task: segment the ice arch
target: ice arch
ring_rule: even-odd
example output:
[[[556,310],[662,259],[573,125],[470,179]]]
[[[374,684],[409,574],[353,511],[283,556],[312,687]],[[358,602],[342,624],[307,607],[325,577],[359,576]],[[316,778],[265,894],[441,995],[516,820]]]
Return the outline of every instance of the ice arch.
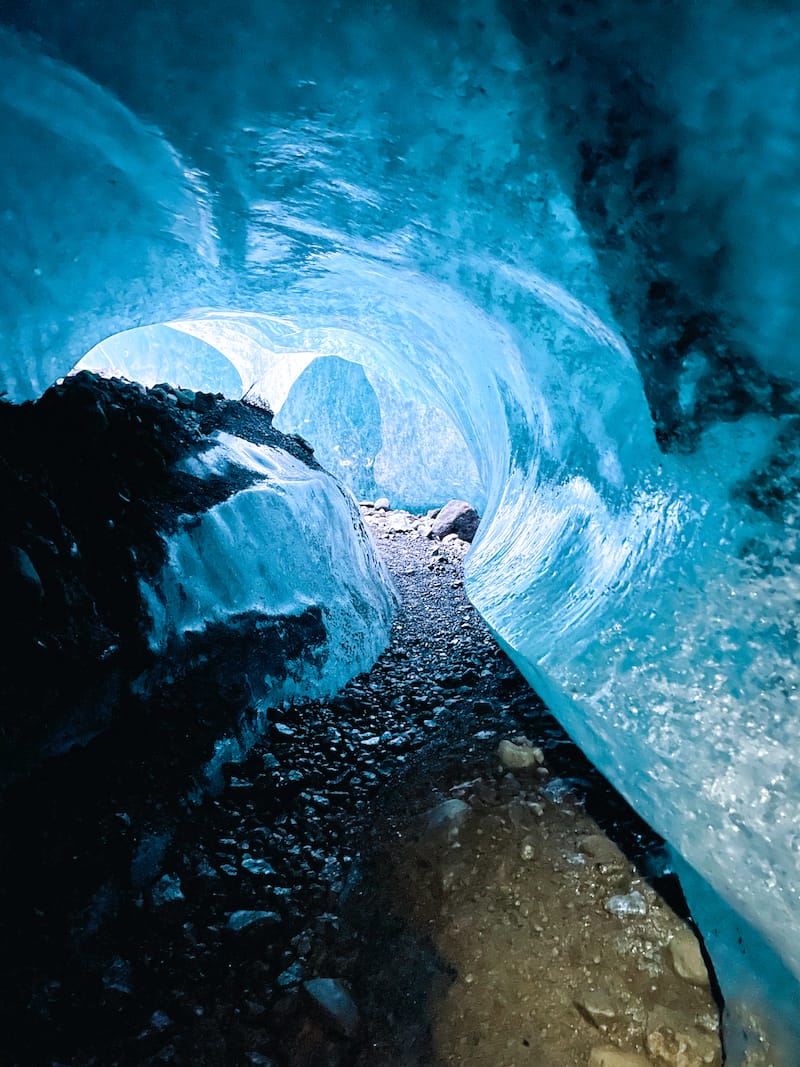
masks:
[[[383,321],[384,340],[377,342],[378,323],[366,334],[358,312],[324,307],[314,314],[284,318],[263,314],[206,311],[172,323],[125,330],[92,347],[75,368],[117,374],[151,385],[161,381],[187,388],[216,391],[265,403],[275,414],[278,428],[312,438],[319,460],[361,497],[388,495],[396,506],[424,509],[448,497],[467,497],[482,509],[487,498],[472,453],[449,411],[449,392],[412,368],[440,363],[450,342],[440,332],[426,343],[418,337],[416,319],[393,312],[395,322]],[[463,305],[463,314],[479,335],[485,327],[473,309]],[[386,279],[399,291],[401,278]]]
[[[469,593],[504,643],[588,752],[683,857],[685,882],[704,921],[730,1003],[761,999],[767,1016],[797,1042],[800,960],[800,856],[797,591],[797,422],[799,78],[800,23],[790,4],[579,2],[558,7],[505,0],[469,0],[448,10],[412,0],[395,5],[225,3],[10,3],[0,33],[0,132],[7,147],[2,174],[0,325],[4,342],[3,388],[16,400],[35,395],[96,343],[117,332],[154,323],[202,323],[197,307],[260,317],[297,350],[355,360],[400,397],[445,409],[472,456],[487,515],[468,567]],[[245,385],[262,378],[260,342],[230,360]],[[730,1029],[732,1057],[743,1058],[750,1038],[746,1011]]]
[[[140,382],[149,387],[165,380],[171,384],[198,391],[221,392],[232,398],[239,397],[243,391],[241,378],[235,366],[216,348],[199,338],[180,332],[166,324],[140,327],[115,334],[94,346],[76,365],[75,370],[89,370]]]
[[[487,470],[474,428],[463,412],[452,412],[455,394],[443,375],[453,347],[463,352],[467,333],[494,347],[496,332],[479,312],[455,293],[439,301],[459,309],[424,322],[418,306],[420,279],[399,270],[389,271],[337,256],[324,286],[317,292],[305,287],[295,308],[281,301],[280,314],[209,312],[173,323],[173,327],[218,348],[237,369],[247,395],[261,398],[275,412],[278,428],[310,437],[322,462],[361,496],[388,495],[395,505],[424,509],[446,496],[470,498],[482,509],[486,499],[483,477]],[[350,457],[342,451],[347,436],[351,438]],[[354,467],[353,448],[363,457]]]

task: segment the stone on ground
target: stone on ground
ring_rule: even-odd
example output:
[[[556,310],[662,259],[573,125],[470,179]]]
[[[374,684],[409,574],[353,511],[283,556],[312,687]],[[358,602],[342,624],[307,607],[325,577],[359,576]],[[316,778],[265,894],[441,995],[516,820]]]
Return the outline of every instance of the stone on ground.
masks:
[[[533,769],[543,764],[544,758],[541,748],[535,746],[519,744],[504,739],[499,742],[497,753],[502,766],[508,770],[526,770]]]
[[[687,929],[676,934],[669,946],[669,951],[672,964],[675,971],[679,976],[699,985],[708,986],[709,982],[708,972],[697,939],[691,931]]]
[[[481,519],[474,507],[467,502],[459,500],[451,500],[441,508],[432,525],[432,534],[441,539],[450,534],[456,534],[461,540],[472,542]]]
[[[589,1060],[589,1067],[652,1067],[651,1061],[647,1057],[637,1053],[627,1052],[610,1045],[602,1045],[592,1049]]]
[[[304,987],[306,991],[322,1010],[326,1016],[345,1037],[353,1037],[357,1032],[360,1022],[358,1008],[347,990],[339,980],[328,978],[317,978],[305,982]]]

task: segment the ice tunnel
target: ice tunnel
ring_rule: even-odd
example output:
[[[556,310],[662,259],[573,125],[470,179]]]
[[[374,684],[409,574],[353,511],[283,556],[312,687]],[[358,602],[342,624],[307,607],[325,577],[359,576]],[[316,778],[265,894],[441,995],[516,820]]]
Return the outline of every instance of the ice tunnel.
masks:
[[[261,394],[295,431],[311,438],[319,425],[326,464],[359,492],[384,491],[411,507],[462,494],[479,502],[485,517],[467,564],[468,593],[500,641],[593,761],[670,844],[726,996],[729,1063],[796,1063],[800,1037],[800,724],[798,720],[798,336],[800,326],[800,14],[787,2],[580,0],[555,6],[491,0],[445,4],[198,2],[6,0],[0,9],[2,383],[10,400],[33,398],[83,359],[137,376]]]

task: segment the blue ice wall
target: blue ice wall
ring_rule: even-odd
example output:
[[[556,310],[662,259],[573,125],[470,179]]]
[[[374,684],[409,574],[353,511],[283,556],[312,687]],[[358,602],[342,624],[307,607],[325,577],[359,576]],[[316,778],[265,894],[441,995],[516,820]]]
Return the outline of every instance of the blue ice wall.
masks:
[[[117,3],[11,0],[2,9],[0,92],[3,386],[15,399],[34,395],[97,343],[121,330],[166,322],[224,355],[241,380],[280,408],[312,362],[327,356],[360,364],[380,406],[385,477],[424,471],[431,450],[453,458],[443,475],[470,485],[486,516],[467,565],[469,593],[503,643],[593,759],[682,856],[684,877],[711,941],[740,1061],[793,1064],[800,1035],[800,826],[797,491],[800,175],[800,18],[794,5],[737,0],[537,5],[514,0],[469,0],[448,6],[403,0],[393,5],[127,0]]]

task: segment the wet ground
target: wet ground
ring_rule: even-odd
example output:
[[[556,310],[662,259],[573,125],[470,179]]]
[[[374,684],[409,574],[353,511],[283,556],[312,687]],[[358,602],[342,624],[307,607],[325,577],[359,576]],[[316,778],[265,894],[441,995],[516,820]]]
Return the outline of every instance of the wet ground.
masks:
[[[404,600],[389,647],[370,674],[357,679],[333,701],[284,707],[273,714],[267,734],[243,763],[224,766],[221,789],[185,802],[179,815],[148,811],[128,881],[110,879],[86,909],[57,917],[72,927],[66,956],[52,951],[26,973],[21,1018],[4,1020],[10,1063],[251,1065],[290,1067],[443,1067],[447,1064],[557,1067],[700,1067],[720,1063],[716,1008],[696,941],[678,916],[682,900],[664,864],[661,844],[582,758],[495,644],[464,596],[460,563],[467,546],[456,538],[435,542],[423,518],[363,508]],[[121,836],[141,816],[121,808],[115,816]],[[624,854],[604,834],[611,829]]]

